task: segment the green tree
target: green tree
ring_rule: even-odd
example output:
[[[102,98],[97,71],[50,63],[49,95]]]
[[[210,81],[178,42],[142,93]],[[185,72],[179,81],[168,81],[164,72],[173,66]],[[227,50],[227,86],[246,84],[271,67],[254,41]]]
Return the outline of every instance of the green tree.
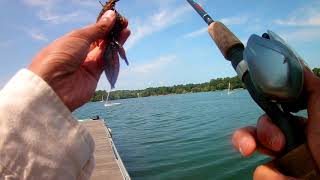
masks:
[[[320,68],[314,68],[313,70],[314,74],[318,76],[319,78],[320,76]]]
[[[219,90],[223,90],[228,88],[229,82],[232,86],[231,85],[231,89],[243,88],[244,87],[242,81],[237,77],[228,78],[230,77],[226,78],[223,78],[213,79],[209,82],[198,84],[176,85],[171,87],[167,87],[149,88],[142,90],[130,90],[113,91],[110,95],[109,100],[125,99],[132,98],[137,98],[139,93],[140,98],[141,97],[156,96],[160,95],[177,94],[191,93],[202,92],[214,91]],[[101,101],[102,97],[105,101],[106,99],[108,94],[106,91],[102,91],[100,90],[95,93],[91,100],[93,102]]]

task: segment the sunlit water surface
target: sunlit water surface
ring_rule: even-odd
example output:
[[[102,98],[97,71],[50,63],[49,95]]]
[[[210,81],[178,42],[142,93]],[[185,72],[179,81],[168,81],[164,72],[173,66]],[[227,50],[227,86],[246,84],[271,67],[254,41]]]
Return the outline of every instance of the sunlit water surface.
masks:
[[[240,90],[228,95],[226,91],[218,92],[163,96],[122,100],[112,103],[121,103],[116,106],[111,106],[105,107],[103,103],[88,103],[73,114],[80,119],[85,119],[98,115],[106,120],[107,125],[112,129],[114,141],[132,179],[142,180],[179,179],[187,180],[218,179],[252,179],[252,173],[256,166],[267,161],[265,157],[261,155],[256,155],[247,159],[241,157],[231,146],[231,135],[234,130],[240,127],[248,125],[254,125],[262,112],[253,102],[246,91]]]

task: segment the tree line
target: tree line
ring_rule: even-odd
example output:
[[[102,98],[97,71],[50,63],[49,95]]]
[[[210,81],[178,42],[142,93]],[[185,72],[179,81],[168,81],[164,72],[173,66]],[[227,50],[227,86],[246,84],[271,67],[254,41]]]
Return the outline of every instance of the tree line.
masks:
[[[320,76],[320,68],[314,68],[313,70],[314,74],[318,76],[319,78]]]
[[[174,94],[183,94],[190,93],[205,92],[223,90],[228,89],[230,82],[231,86],[231,89],[235,89],[244,88],[244,86],[240,79],[236,76],[231,78],[230,77],[224,78],[213,79],[209,82],[197,84],[177,85],[169,87],[163,87],[149,88],[142,90],[122,90],[114,91],[110,93],[109,100],[113,100],[133,98],[143,97],[156,96]],[[91,101],[95,102],[107,99],[108,93],[107,91],[103,91],[99,90],[100,91],[96,91]],[[312,71],[320,78],[320,68],[316,68]]]
[[[142,90],[122,90],[114,91],[110,93],[109,100],[113,100],[133,98],[153,96],[167,95],[172,94],[184,94],[188,93],[207,92],[212,91],[223,90],[228,89],[229,85],[230,82],[231,86],[231,89],[235,89],[242,88],[244,87],[242,83],[238,77],[237,76],[232,78],[226,77],[228,78],[223,78],[213,79],[209,82],[198,84],[177,85],[169,87],[161,87],[149,88]],[[107,91],[103,91],[99,90],[100,91],[96,91],[91,101],[94,102],[100,101],[103,100],[101,99],[106,100],[108,93]]]

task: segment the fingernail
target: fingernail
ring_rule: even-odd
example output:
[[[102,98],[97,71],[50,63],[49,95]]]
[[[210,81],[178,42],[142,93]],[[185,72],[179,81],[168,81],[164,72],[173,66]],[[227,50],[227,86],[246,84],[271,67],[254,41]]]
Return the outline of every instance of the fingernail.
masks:
[[[240,154],[244,156],[244,153],[240,145],[239,150],[239,152],[242,153]]]
[[[265,114],[266,115],[261,115],[263,116],[259,117],[258,121],[268,121],[269,119],[269,117]]]
[[[114,18],[115,16],[115,12],[111,10],[109,10],[105,12],[101,18],[101,20],[106,21],[110,19],[110,18]]]
[[[244,157],[246,155],[244,151],[248,148],[249,144],[249,142],[247,138],[242,138],[239,142],[239,151]]]
[[[282,138],[278,135],[273,135],[270,139],[269,143],[273,150],[276,151],[280,151],[281,149],[281,145],[280,138]]]

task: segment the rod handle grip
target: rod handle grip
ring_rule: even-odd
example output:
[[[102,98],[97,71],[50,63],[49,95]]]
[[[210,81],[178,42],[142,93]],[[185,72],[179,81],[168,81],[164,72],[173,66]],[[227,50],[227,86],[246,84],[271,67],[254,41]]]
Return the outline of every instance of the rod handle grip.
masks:
[[[306,180],[319,180],[320,178],[320,174],[317,166],[314,160],[313,159],[310,151],[307,144],[303,144],[285,155],[282,157],[278,159],[273,160],[274,165],[275,164],[279,171],[288,176],[305,179]]]
[[[222,23],[220,22],[214,22],[210,24],[208,28],[208,31],[210,35],[215,42],[225,58],[228,59],[229,59],[229,51],[235,47],[243,47],[244,49],[244,46],[240,40]]]

